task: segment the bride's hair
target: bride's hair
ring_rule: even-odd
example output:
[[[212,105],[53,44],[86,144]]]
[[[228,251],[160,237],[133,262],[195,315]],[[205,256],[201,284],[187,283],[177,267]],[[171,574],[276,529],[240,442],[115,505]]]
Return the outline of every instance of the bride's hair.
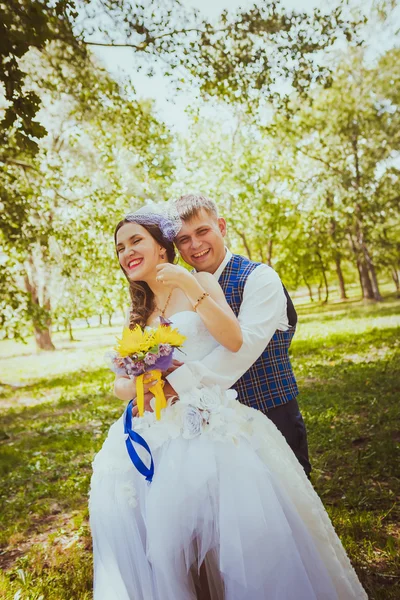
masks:
[[[129,328],[132,329],[138,324],[142,327],[146,326],[149,317],[155,309],[154,294],[146,283],[142,281],[131,281],[120,264],[120,266],[129,284],[129,291],[131,299],[131,304],[129,316]],[[174,263],[176,255],[175,248],[173,242],[166,240],[158,226],[153,224],[142,225],[149,233],[157,243],[165,249],[169,263]],[[117,233],[122,226],[127,223],[133,222],[124,218],[116,227],[114,235],[115,246],[116,245]]]

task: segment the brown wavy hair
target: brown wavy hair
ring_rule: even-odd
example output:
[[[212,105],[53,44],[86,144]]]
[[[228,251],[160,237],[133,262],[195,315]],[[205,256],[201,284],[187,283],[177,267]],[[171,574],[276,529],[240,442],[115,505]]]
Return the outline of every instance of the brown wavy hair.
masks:
[[[131,304],[129,316],[129,328],[133,329],[138,323],[141,327],[145,327],[150,316],[155,309],[154,295],[147,283],[143,281],[131,281],[120,264],[120,266],[129,284],[129,291],[131,300]],[[146,229],[155,241],[166,250],[168,262],[174,263],[176,256],[175,247],[173,243],[165,239],[160,229],[157,225],[145,225],[139,224]],[[124,219],[116,226],[114,237],[115,247],[117,243],[117,234],[120,228],[127,223],[131,223],[135,221]]]

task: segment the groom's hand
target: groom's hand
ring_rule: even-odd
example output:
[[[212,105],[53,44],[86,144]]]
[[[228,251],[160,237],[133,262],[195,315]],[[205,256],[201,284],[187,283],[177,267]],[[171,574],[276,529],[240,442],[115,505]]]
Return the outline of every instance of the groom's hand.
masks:
[[[173,397],[178,399],[178,395],[175,390],[168,381],[166,381],[164,387],[164,393],[167,399],[167,400]]]
[[[183,365],[184,363],[180,361],[174,359],[172,365],[167,370],[163,372],[163,378],[165,378],[170,374]]]

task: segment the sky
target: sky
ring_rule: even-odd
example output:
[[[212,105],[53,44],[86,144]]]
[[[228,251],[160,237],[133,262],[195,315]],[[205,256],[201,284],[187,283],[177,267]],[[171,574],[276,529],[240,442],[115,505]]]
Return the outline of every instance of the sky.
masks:
[[[185,113],[185,109],[195,101],[195,94],[189,91],[176,93],[172,84],[167,77],[163,76],[160,72],[151,77],[146,76],[144,72],[137,70],[137,60],[132,49],[116,48],[92,47],[92,51],[97,55],[103,64],[112,74],[118,78],[130,77],[139,97],[154,99],[157,113],[173,130],[184,132],[187,128],[189,120]],[[183,4],[197,8],[207,17],[211,19],[216,18],[225,9],[235,10],[240,7],[245,8],[254,4],[256,0],[181,0]],[[329,5],[336,5],[335,0],[280,0],[284,8],[302,11],[309,11],[318,6],[326,9]],[[382,35],[376,40],[371,49],[372,54],[381,50],[386,46],[393,45],[389,36]],[[363,0],[364,6],[374,0]]]

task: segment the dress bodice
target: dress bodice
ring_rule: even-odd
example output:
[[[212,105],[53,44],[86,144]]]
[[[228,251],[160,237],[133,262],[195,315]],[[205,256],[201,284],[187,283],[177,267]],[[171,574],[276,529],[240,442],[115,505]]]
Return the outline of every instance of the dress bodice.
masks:
[[[196,312],[188,311],[181,311],[170,317],[169,318],[174,328],[178,329],[179,333],[187,337],[181,350],[175,350],[174,354],[174,358],[182,362],[186,362],[194,360],[200,360],[209,354],[218,344],[216,340],[211,335],[200,317]]]

